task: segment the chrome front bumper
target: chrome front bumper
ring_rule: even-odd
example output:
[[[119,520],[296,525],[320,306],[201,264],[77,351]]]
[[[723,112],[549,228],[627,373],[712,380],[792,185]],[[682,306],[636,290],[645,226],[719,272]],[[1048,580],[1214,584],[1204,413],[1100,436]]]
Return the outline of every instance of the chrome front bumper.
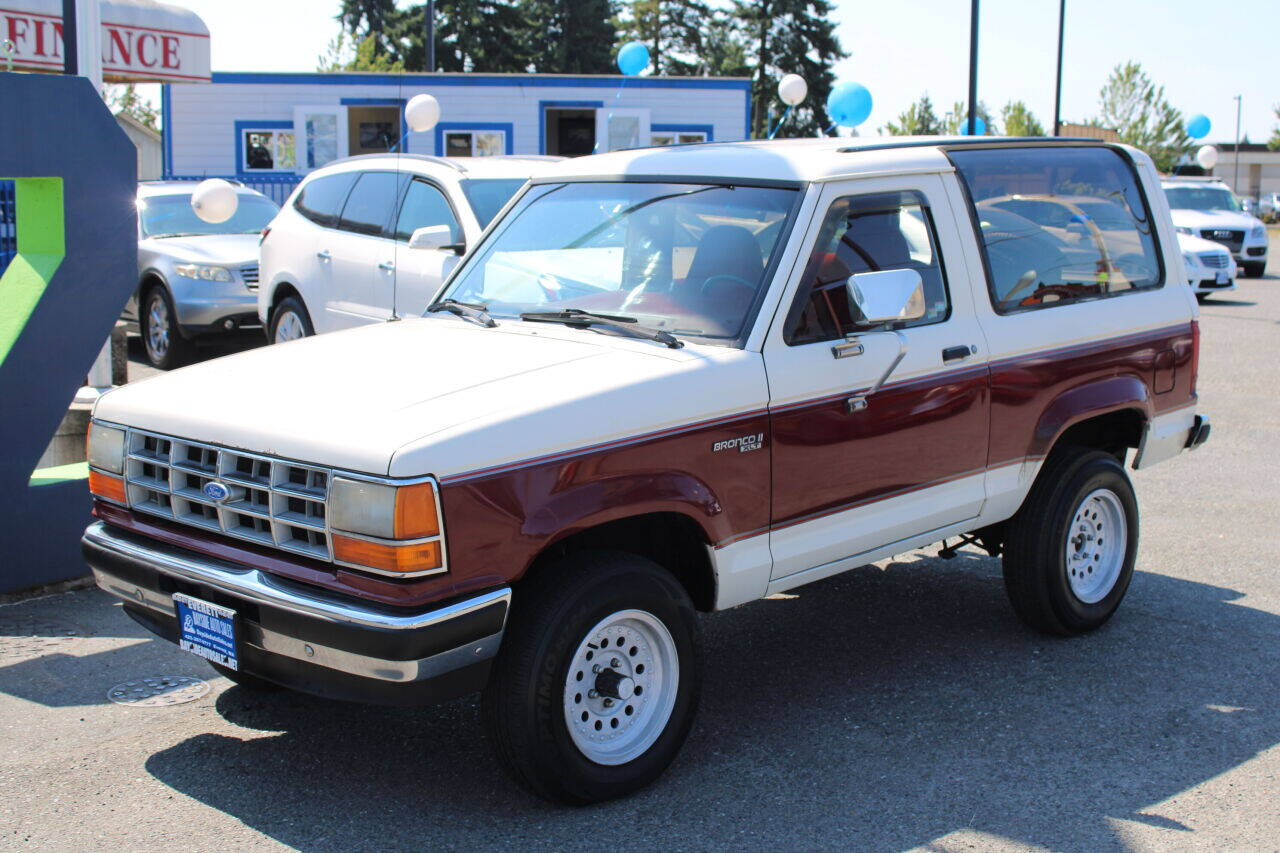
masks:
[[[512,591],[505,587],[422,612],[379,607],[272,576],[251,567],[226,562],[164,544],[97,522],[85,531],[81,548],[100,588],[120,598],[131,617],[161,636],[174,641],[177,631],[173,594],[180,592],[236,609],[240,627],[240,655],[244,671],[296,689],[336,698],[394,704],[424,704],[447,699],[481,688],[501,642]]]

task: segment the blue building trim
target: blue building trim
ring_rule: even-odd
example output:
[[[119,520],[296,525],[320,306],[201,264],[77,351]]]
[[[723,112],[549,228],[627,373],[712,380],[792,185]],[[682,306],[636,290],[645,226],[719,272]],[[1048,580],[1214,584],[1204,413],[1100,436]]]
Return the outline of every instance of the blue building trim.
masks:
[[[546,155],[546,109],[551,108],[599,109],[604,107],[604,101],[588,101],[584,100],[572,101],[540,100],[538,104],[538,153]]]
[[[235,170],[237,177],[278,174],[296,174],[287,169],[262,170],[245,170],[244,165],[244,130],[265,130],[294,129],[294,121],[272,120],[235,120],[234,124],[235,132]]]
[[[171,176],[173,168],[173,155],[172,151],[173,139],[173,133],[170,84],[161,84],[162,155],[162,177],[167,178]]]
[[[496,130],[505,131],[505,154],[510,155],[514,154],[514,124],[509,122],[438,122],[434,129],[435,155],[445,157],[444,134],[449,131],[473,131]]]
[[[212,83],[249,84],[353,85],[371,85],[428,87],[437,86],[509,86],[555,88],[582,87],[616,89],[625,79],[627,88],[723,89],[751,91],[750,79],[684,77],[678,78],[648,77],[625,77],[618,75],[580,76],[534,75],[518,74],[502,75],[452,74],[405,74],[348,72],[344,73],[309,72],[297,73],[270,72],[212,72]]]
[[[650,128],[652,132],[684,133],[693,132],[701,132],[705,134],[705,141],[709,142],[714,141],[714,125],[708,124],[676,124],[663,123],[659,124],[651,124]]]

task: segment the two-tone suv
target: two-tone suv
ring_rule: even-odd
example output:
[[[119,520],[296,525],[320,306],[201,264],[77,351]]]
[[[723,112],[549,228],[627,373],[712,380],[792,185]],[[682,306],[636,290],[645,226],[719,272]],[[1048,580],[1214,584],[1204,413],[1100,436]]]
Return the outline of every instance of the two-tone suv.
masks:
[[[494,156],[474,158],[447,158],[407,154],[376,154],[345,158],[308,174],[261,237],[262,284],[256,306],[270,342],[277,343],[315,334],[421,314],[450,271],[504,205],[539,168],[562,158],[539,156]]]
[[[422,316],[244,353],[109,393],[97,403],[88,450],[96,517],[82,544],[100,586],[120,597],[128,615],[249,687],[265,682],[364,702],[427,703],[482,689],[484,718],[502,762],[520,782],[547,798],[580,803],[624,795],[661,775],[691,728],[701,685],[699,617],[956,536],[1000,556],[1012,609],[1030,626],[1053,635],[1083,634],[1108,621],[1126,593],[1138,554],[1138,505],[1124,463],[1142,470],[1205,442],[1209,424],[1197,411],[1198,315],[1157,173],[1149,157],[1121,145],[982,138],[747,142],[621,152],[563,162],[531,181],[463,261]],[[1106,210],[1106,226],[1046,226],[1007,201],[1014,195]]]

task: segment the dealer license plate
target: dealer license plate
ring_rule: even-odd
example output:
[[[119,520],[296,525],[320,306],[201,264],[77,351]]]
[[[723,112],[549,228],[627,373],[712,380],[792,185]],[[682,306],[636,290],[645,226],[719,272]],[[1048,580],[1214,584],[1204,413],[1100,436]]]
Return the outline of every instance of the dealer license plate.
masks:
[[[238,670],[235,611],[185,594],[175,593],[173,597],[179,623],[179,644],[182,649],[234,670]]]
[[[1220,285],[1226,285],[1230,281],[1228,273],[1225,271],[1219,271],[1216,275],[1216,283]]]

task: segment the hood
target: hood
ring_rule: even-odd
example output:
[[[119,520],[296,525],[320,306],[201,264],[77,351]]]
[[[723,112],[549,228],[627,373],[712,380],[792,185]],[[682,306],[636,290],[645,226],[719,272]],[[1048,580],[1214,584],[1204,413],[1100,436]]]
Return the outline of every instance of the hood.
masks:
[[[749,355],[729,348],[691,345],[673,351],[649,342],[548,325],[503,321],[498,328],[486,329],[450,316],[404,320],[314,337],[216,359],[118,388],[99,399],[95,418],[171,435],[319,465],[382,475],[405,476],[403,465],[418,466],[415,473],[445,475],[478,468],[496,459],[534,455],[565,444],[642,431],[651,422],[674,417],[693,419],[689,410],[649,397],[641,410],[648,421],[637,425],[616,408],[616,401],[638,386],[674,391],[667,378]],[[733,388],[725,382],[689,403],[696,407]],[[536,419],[537,429],[496,434],[494,425],[529,424]],[[759,393],[763,393],[763,369],[759,369]],[[396,455],[403,448],[414,449],[413,455]]]
[[[1198,253],[1213,251],[1229,255],[1229,250],[1221,244],[1193,235],[1177,232],[1177,237],[1179,248],[1182,252]]]
[[[255,234],[219,234],[164,238],[148,238],[140,242],[140,246],[158,254],[162,254],[180,261],[230,264],[257,263],[260,235]]]
[[[1176,226],[1198,229],[1227,229],[1247,232],[1263,224],[1254,217],[1241,212],[1225,211],[1208,211],[1185,209],[1172,209],[1171,213],[1173,221]]]

